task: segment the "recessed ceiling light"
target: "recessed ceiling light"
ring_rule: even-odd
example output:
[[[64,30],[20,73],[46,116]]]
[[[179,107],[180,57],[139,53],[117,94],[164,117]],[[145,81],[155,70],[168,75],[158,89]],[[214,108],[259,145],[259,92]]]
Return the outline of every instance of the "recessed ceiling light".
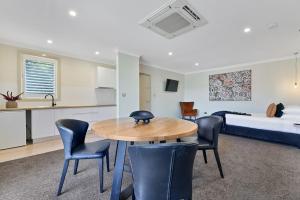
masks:
[[[199,66],[199,63],[197,62],[196,61],[195,66]]]
[[[69,13],[69,15],[73,17],[77,16],[77,14],[74,10],[70,10]]]
[[[42,54],[43,58],[44,57],[48,56],[46,54]]]
[[[171,56],[173,55],[173,52],[168,52],[168,55]]]
[[[244,27],[244,33],[250,33],[251,32],[251,28],[250,27],[246,27],[245,29]]]
[[[54,42],[51,40],[47,40],[48,45],[49,44],[52,44]]]
[[[97,51],[96,50],[95,55],[99,55],[100,53],[101,52]]]

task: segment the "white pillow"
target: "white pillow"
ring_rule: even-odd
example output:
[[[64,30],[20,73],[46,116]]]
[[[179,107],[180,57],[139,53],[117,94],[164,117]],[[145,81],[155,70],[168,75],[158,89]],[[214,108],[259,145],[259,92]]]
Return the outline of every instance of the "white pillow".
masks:
[[[286,106],[286,108],[282,111],[286,114],[297,114],[295,115],[299,114],[300,116],[300,106],[293,105],[291,106]]]

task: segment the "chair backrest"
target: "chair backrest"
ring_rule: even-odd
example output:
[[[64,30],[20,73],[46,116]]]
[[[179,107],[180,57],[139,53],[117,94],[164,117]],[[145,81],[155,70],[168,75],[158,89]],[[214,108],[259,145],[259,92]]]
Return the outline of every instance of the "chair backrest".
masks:
[[[192,111],[193,110],[194,102],[180,102],[180,105],[182,114],[185,112]]]
[[[223,121],[222,117],[218,116],[208,116],[199,118],[195,121],[198,125],[198,132],[197,130],[198,137],[206,140],[209,141],[212,145],[217,146],[218,144],[218,135],[221,131]]]
[[[86,122],[78,120],[70,119],[63,119],[59,120],[55,123],[58,129],[64,145],[64,151],[65,157],[66,159],[71,158],[72,152],[73,149],[79,145],[84,143],[86,134],[89,124]]]
[[[133,177],[134,193],[137,200],[151,200],[192,199],[192,179],[194,159],[196,154],[197,148],[197,144],[177,143],[170,143],[168,144],[146,145],[139,145],[131,146],[128,148],[132,170]]]

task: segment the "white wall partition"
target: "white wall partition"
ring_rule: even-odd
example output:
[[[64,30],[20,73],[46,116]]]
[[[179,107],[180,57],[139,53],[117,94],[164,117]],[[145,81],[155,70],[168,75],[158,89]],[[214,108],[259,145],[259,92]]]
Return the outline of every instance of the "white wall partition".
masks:
[[[139,109],[139,56],[134,56],[119,52],[117,56],[117,64],[116,68],[117,72],[117,114],[118,117],[128,117],[131,112]]]
[[[106,104],[115,104],[115,90],[110,90],[96,89],[97,86],[96,81],[97,66],[100,66],[113,68],[113,66],[106,65],[63,56],[50,54],[47,56],[58,58],[60,62],[60,79],[59,88],[61,92],[60,99],[56,101],[58,105],[83,105]],[[26,53],[28,54],[39,55],[39,51],[27,50],[11,46],[0,44],[0,92],[4,93],[8,90],[13,91],[14,94],[18,93],[19,89],[19,69],[20,71],[19,62],[19,54]],[[18,101],[20,107],[42,106],[51,105],[48,101],[40,100],[42,101]],[[0,107],[4,107],[6,101],[0,98]]]
[[[150,75],[151,79],[151,111],[155,116],[160,117],[181,117],[179,102],[183,101],[184,95],[184,75],[178,73],[160,69],[153,67],[145,65],[140,65],[140,72]],[[166,81],[168,79],[173,79],[179,81],[178,88],[178,92],[169,92],[165,91]]]
[[[294,59],[251,65],[247,67],[238,67],[223,69],[217,69],[209,71],[205,71],[198,73],[189,74],[185,76],[185,100],[190,101],[195,101],[195,107],[199,109],[202,116],[206,111],[209,114],[216,111],[224,110],[253,113],[265,113],[268,105],[273,102],[277,103],[281,102],[286,105],[293,104],[300,105],[300,87],[294,89],[295,74]],[[252,101],[209,101],[209,75],[244,70],[247,69],[252,69]]]

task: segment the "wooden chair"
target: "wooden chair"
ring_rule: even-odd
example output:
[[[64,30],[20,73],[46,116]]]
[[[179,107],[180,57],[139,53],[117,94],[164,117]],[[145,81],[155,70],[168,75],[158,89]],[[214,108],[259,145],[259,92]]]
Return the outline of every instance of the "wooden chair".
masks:
[[[182,119],[186,119],[184,118],[189,117],[189,119],[192,119],[193,116],[195,120],[198,114],[198,110],[193,108],[194,106],[194,102],[180,102],[181,112],[182,115]]]

